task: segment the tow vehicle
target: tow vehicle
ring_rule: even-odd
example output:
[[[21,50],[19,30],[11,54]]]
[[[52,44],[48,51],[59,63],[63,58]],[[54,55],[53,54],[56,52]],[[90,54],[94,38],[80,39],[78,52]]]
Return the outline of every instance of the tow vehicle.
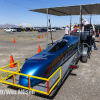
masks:
[[[80,58],[82,62],[86,63],[87,62],[87,58],[90,58],[90,54],[92,50],[94,41],[95,41],[95,32],[94,34],[95,30],[94,32],[94,27],[90,24],[83,26],[81,30],[80,40],[80,44],[82,55],[81,53],[81,58]],[[75,36],[78,36],[79,38],[79,30],[81,29],[77,29],[77,32],[72,32],[71,34]]]

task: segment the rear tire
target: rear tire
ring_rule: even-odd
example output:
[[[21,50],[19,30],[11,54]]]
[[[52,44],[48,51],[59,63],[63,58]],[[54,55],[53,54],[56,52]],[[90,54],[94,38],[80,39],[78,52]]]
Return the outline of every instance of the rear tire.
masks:
[[[82,62],[85,63],[87,62],[87,56],[82,56],[81,59]]]

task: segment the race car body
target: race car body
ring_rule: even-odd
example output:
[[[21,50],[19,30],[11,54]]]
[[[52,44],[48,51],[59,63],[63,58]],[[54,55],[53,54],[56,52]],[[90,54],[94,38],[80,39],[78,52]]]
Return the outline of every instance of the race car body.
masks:
[[[54,73],[57,68],[62,65],[69,59],[70,59],[70,57],[74,55],[78,49],[78,46],[79,38],[75,36],[64,36],[63,39],[57,41],[50,47],[35,55],[28,59],[24,64],[21,70],[21,74],[22,73],[29,75],[41,77],[47,78],[48,77],[53,73]],[[24,76],[20,76],[19,83],[20,85],[24,86],[28,86],[28,77]],[[33,78],[30,78],[30,82],[31,86],[38,84],[40,81],[41,83],[41,80]]]

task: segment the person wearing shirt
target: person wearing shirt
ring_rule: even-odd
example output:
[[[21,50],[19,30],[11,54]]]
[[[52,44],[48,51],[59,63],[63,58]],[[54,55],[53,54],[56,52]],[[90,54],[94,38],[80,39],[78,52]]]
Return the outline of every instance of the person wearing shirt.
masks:
[[[69,35],[69,31],[68,24],[65,29],[65,35]]]
[[[82,18],[82,24],[85,25],[90,24],[87,22],[88,21]]]
[[[73,24],[72,26],[71,24],[71,32],[73,32],[74,28]]]

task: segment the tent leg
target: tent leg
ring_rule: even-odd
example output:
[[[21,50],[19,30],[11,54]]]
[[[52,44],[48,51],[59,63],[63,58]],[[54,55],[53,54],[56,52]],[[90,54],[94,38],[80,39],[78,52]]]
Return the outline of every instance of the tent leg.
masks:
[[[48,48],[48,8],[46,9],[47,11],[47,47],[45,48]]]
[[[70,17],[70,31],[69,36],[71,33],[71,14]]]

